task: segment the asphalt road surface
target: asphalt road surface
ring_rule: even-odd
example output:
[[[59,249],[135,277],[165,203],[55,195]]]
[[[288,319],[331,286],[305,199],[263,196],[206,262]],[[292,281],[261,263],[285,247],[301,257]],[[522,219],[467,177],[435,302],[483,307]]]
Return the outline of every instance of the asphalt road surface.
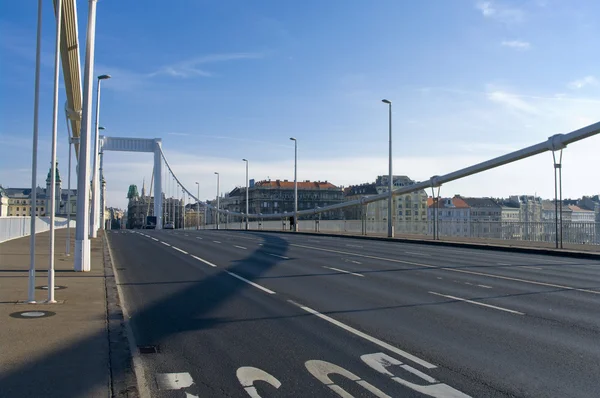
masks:
[[[108,232],[111,252],[135,340],[141,350],[135,366],[152,397],[468,397],[600,397],[600,261],[528,254],[343,238],[248,231],[191,231],[137,230]]]

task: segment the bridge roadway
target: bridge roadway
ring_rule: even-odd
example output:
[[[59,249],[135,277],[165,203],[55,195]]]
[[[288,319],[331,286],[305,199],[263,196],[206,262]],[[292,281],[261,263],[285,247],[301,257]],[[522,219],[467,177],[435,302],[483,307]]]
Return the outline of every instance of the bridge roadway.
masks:
[[[501,397],[585,397],[600,396],[600,261],[517,253],[344,238],[245,231],[171,231],[138,230],[110,232],[108,236],[114,264],[137,345],[156,353],[140,353],[138,364],[151,397],[209,397],[226,396],[282,397],[286,396]]]

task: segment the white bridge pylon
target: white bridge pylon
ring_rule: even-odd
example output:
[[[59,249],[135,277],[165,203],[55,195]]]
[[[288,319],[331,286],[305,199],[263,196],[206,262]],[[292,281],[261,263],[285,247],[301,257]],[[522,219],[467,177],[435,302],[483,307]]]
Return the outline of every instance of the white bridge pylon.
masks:
[[[156,229],[162,229],[162,176],[161,139],[157,138],[151,139],[115,137],[114,137],[100,136],[100,151],[142,152],[147,152],[154,153],[154,214],[156,217]],[[99,217],[95,213],[92,217]],[[104,208],[104,203],[99,207]]]

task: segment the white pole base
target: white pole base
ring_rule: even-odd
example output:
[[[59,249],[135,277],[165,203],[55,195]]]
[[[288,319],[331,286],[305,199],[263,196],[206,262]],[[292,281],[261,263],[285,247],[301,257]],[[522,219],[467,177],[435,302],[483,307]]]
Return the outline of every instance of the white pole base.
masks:
[[[75,251],[74,255],[75,259],[74,266],[74,270],[78,272],[88,272],[91,270],[90,263],[90,242],[87,238],[83,240],[75,240]]]

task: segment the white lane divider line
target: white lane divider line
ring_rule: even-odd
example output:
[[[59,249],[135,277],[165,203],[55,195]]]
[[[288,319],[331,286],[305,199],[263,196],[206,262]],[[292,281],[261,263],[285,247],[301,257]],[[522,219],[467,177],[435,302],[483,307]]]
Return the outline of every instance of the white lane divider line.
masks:
[[[479,284],[476,286],[488,289],[490,289],[493,287],[486,285]]]
[[[190,236],[188,234],[184,234],[184,236]]]
[[[429,291],[429,293],[435,295],[455,300],[486,307],[498,310],[515,314],[520,315],[526,315],[523,313],[518,311],[512,310],[505,308],[496,306],[475,301],[454,296],[441,294],[435,292]]]
[[[324,320],[349,332],[368,341],[407,359],[428,369],[433,369],[438,367],[416,356],[369,335],[319,312],[311,308],[302,305],[291,300],[287,301],[297,306],[303,310]]]
[[[159,241],[159,239],[152,237],[151,239],[155,241]]]
[[[359,245],[350,244],[346,244],[345,246],[350,247],[363,248],[363,246]]]
[[[348,271],[332,267],[324,266],[322,267],[328,269],[343,273],[349,274],[360,277],[364,277],[365,276],[361,274]]]
[[[234,247],[245,250],[247,250],[247,248],[246,247],[234,245]]]
[[[229,271],[226,271],[228,274],[238,279],[255,287],[269,294],[276,294],[275,292],[269,289],[255,283],[249,280]]]
[[[160,373],[156,374],[156,379],[158,386],[159,390],[177,390],[187,388],[193,385],[194,381],[189,373],[185,372],[186,373]]]
[[[525,268],[538,270],[542,270],[544,269],[540,267],[530,266],[520,266],[520,268]]]
[[[213,267],[217,267],[218,266],[208,261],[194,255],[189,255],[199,261],[203,262],[204,263]]]
[[[497,265],[504,266],[509,266],[512,264],[508,263],[497,263]]]
[[[409,254],[421,256],[425,256],[429,257],[432,255],[424,253],[414,252],[405,251],[406,254]]]
[[[214,241],[212,242],[220,244],[222,242],[218,241]]]
[[[289,257],[277,255],[278,254],[267,253],[268,255],[276,257],[283,259],[287,259],[285,260],[289,259]]]
[[[163,241],[161,241],[161,243],[167,246],[171,247],[171,245]]]
[[[366,258],[396,263],[419,266],[425,268],[436,268],[443,271],[463,273],[471,275],[475,275],[498,279],[515,281],[527,284],[552,287],[600,295],[600,291],[597,291],[584,288],[580,288],[569,286],[542,282],[526,279],[511,277],[483,272],[460,269],[449,267],[439,267],[435,265],[420,263],[412,261],[401,260],[362,254],[336,250],[322,248],[297,244],[290,244],[290,246],[298,247],[320,251],[342,254],[349,255],[357,257]]]
[[[197,239],[201,240],[204,238],[200,237],[196,237]]]
[[[356,264],[360,264],[358,265],[363,264],[361,262],[352,260],[351,262]]]
[[[174,246],[172,246],[172,248],[182,253],[188,255],[186,254],[190,254],[189,253],[181,249]]]

